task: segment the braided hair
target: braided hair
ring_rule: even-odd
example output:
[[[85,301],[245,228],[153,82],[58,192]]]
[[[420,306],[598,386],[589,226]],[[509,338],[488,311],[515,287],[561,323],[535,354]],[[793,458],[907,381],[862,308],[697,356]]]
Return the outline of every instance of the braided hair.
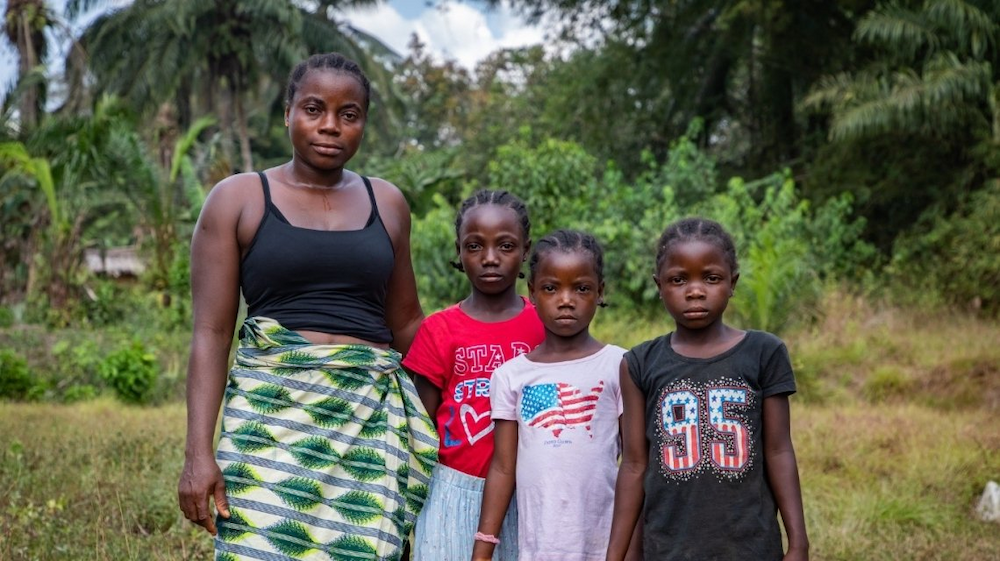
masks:
[[[697,217],[690,217],[673,223],[666,227],[657,244],[656,263],[656,273],[657,275],[671,247],[677,243],[689,241],[701,241],[717,246],[722,252],[734,276],[739,272],[735,245],[732,238],[720,223],[705,218]]]

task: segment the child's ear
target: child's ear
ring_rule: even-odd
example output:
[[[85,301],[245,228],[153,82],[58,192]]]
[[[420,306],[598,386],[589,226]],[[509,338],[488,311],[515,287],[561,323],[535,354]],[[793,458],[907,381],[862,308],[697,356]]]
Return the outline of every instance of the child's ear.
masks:
[[[739,279],[739,273],[735,273],[737,274],[734,274],[731,281],[730,292],[730,296],[732,297],[738,281]]]
[[[656,286],[658,290],[658,292],[661,288],[661,282],[659,276],[654,274],[652,277]]]
[[[527,262],[530,254],[530,250],[532,242],[530,238],[525,242],[522,258],[522,262]]]
[[[287,105],[284,112],[284,124],[287,129],[289,126],[289,113],[290,109]]]
[[[535,300],[534,295],[533,283],[529,280],[527,284],[529,302],[530,302],[534,305],[536,304]]]

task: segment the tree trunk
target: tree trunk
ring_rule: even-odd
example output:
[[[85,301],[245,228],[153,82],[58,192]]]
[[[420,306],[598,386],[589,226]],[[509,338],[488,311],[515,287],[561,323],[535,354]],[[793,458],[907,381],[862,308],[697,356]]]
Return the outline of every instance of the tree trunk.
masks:
[[[234,88],[232,95],[235,114],[234,116],[236,123],[244,172],[253,172],[253,165],[250,140],[248,126],[248,121],[241,93]]]

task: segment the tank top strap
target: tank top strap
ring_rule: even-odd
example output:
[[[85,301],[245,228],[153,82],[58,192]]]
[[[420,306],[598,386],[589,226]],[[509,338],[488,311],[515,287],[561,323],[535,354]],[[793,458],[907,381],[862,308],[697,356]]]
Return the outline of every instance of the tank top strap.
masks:
[[[380,220],[380,216],[378,210],[375,197],[371,183],[368,177],[364,176],[361,176],[366,187],[369,196],[372,209],[372,212],[365,226],[366,227],[374,223],[376,219]]]
[[[264,214],[266,216],[268,212],[274,214],[277,219],[287,224],[290,224],[278,208],[274,205],[271,197],[268,180],[266,174],[262,171],[257,172],[261,179],[262,187],[264,196],[265,206]]]

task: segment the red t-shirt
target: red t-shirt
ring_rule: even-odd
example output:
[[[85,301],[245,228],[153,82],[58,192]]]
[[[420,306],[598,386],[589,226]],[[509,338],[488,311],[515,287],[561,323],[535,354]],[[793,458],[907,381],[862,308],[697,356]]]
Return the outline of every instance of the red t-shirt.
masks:
[[[411,346],[402,363],[405,368],[425,377],[442,391],[442,402],[435,416],[440,438],[439,463],[476,477],[486,477],[493,451],[493,422],[490,416],[490,387],[492,374],[496,367],[514,357],[533,349],[544,340],[544,328],[532,304],[525,299],[523,310],[515,317],[505,321],[493,323],[481,322],[469,316],[456,304],[427,317],[418,330]]]

